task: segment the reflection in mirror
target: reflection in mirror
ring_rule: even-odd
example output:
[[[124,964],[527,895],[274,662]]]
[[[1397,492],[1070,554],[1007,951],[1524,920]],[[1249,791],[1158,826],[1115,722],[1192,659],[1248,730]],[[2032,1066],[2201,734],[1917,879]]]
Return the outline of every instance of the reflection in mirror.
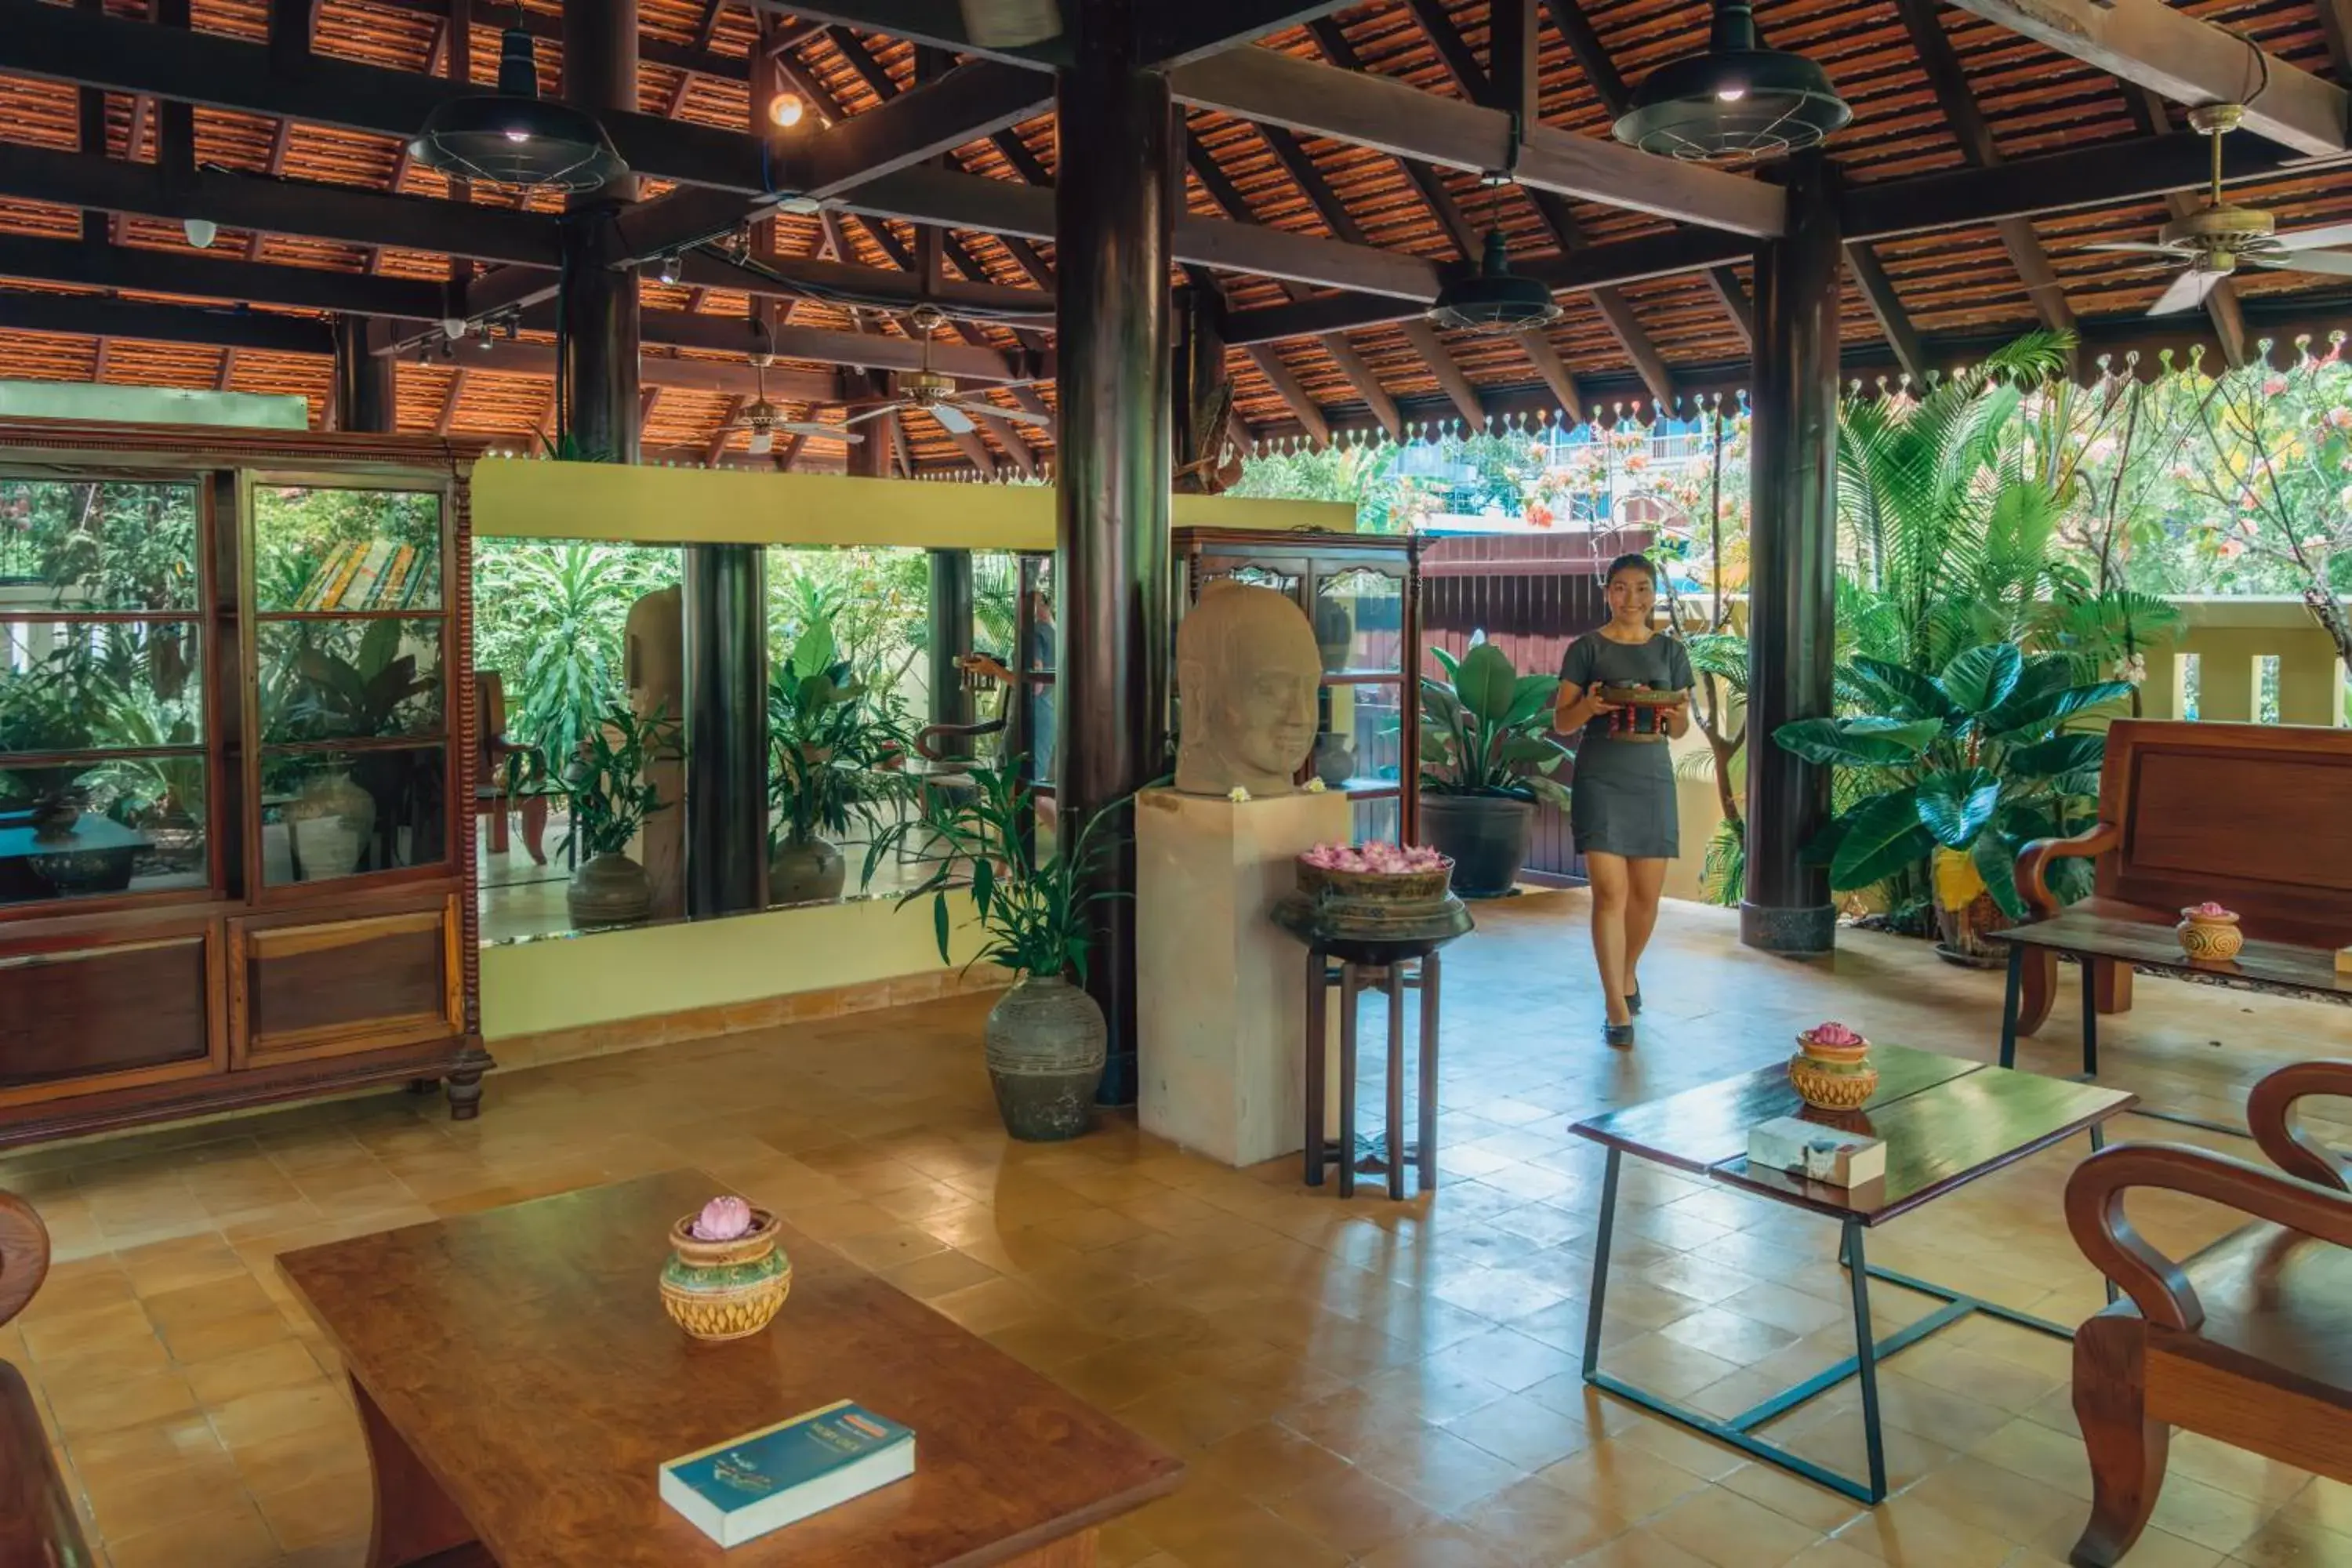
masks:
[[[199,629],[194,622],[51,622],[44,620],[0,623],[0,753],[91,752],[200,745],[203,722]]]
[[[85,765],[0,773],[0,897],[1,903],[204,889],[208,883],[205,759],[199,751],[99,760]]]
[[[47,609],[73,612],[153,612],[192,610],[199,605],[198,494],[191,485],[0,478],[0,612]]]
[[[311,613],[438,609],[441,605],[441,497],[436,493],[263,486],[254,491],[254,571],[256,607],[262,612]]]
[[[437,746],[287,752],[265,747],[261,759],[262,854],[264,883],[271,886],[337,879],[446,861],[447,805],[445,796],[445,752]]]
[[[434,735],[443,731],[442,621],[377,618],[360,620],[265,620],[256,626],[263,739],[271,743]]]

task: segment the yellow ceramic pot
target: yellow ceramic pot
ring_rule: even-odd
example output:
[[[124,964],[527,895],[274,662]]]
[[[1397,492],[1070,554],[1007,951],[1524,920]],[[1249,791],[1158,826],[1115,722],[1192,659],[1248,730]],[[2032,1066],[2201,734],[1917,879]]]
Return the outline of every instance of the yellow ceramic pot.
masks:
[[[2183,910],[2184,917],[2175,930],[2185,954],[2193,961],[2225,962],[2234,959],[2242,948],[2244,939],[2235,912],[2221,916],[2200,915]]]
[[[1846,1062],[1822,1061],[1801,1049],[1788,1063],[1788,1077],[1805,1104],[1830,1111],[1856,1110],[1870,1099],[1879,1081],[1878,1070],[1865,1059]]]
[[[789,1292],[792,1271],[791,1260],[778,1245],[777,1219],[771,1212],[754,1207],[752,1229],[741,1237],[718,1242],[700,1240],[692,1232],[698,1215],[690,1215],[676,1222],[669,1236],[673,1253],[660,1274],[660,1292],[666,1310],[679,1326],[696,1339],[715,1342],[744,1338],[762,1331],[777,1314]]]

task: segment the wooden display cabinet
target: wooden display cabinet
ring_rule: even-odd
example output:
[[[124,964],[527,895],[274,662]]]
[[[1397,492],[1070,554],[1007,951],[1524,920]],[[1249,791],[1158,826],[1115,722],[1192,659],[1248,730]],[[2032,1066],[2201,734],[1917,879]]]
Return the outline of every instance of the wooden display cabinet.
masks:
[[[1313,622],[1323,658],[1317,743],[1299,780],[1321,776],[1328,787],[1344,789],[1355,804],[1356,838],[1415,842],[1418,826],[1417,757],[1420,714],[1420,542],[1414,537],[1311,532],[1270,532],[1185,528],[1173,531],[1180,615],[1211,581],[1227,577],[1289,595]]]
[[[453,1117],[475,1115],[489,1058],[480,1043],[473,852],[468,479],[478,447],[436,439],[16,419],[0,422],[0,1147],[389,1081],[446,1079]]]

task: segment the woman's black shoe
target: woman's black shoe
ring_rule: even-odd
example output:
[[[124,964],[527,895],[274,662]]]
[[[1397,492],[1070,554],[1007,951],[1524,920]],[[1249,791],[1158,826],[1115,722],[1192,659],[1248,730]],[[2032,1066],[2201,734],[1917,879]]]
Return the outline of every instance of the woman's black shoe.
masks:
[[[1624,1024],[1604,1023],[1604,1042],[1611,1047],[1632,1047],[1635,1043],[1635,1026],[1630,1022]]]
[[[1625,997],[1626,1005],[1631,1013],[1638,1016],[1642,1011],[1642,995],[1637,984]]]

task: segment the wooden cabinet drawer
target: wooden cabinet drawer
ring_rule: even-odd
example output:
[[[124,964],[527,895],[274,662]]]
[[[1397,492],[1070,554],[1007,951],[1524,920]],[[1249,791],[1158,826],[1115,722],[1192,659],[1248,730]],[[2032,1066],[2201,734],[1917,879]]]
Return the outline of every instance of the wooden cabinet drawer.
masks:
[[[42,1100],[97,1089],[205,1076],[226,1065],[210,1003],[214,942],[204,931],[149,939],[0,957],[0,1105]]]
[[[232,924],[229,946],[229,1005],[232,1064],[243,1068],[413,1044],[463,1032],[458,905],[453,897],[437,908],[319,923]]]

